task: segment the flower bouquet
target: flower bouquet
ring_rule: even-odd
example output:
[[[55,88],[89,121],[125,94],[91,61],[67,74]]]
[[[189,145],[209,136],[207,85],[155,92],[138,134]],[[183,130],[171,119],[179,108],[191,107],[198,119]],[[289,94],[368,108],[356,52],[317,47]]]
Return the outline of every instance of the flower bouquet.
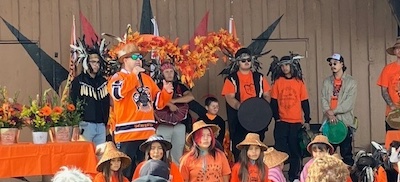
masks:
[[[14,98],[8,98],[7,93],[7,91],[5,87],[0,87],[0,133],[1,143],[4,144],[10,144],[17,143],[19,138],[20,129],[21,129],[23,125],[23,121],[19,118],[22,109],[22,105],[17,102],[18,94],[19,93],[15,93]]]

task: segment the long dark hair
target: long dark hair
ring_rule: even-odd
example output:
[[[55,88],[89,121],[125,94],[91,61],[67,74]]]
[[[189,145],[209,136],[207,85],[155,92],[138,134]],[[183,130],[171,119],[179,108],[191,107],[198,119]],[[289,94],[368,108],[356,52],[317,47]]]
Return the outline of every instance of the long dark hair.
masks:
[[[113,177],[109,175],[113,173],[113,172],[110,167],[111,165],[111,159],[109,160],[104,162],[103,168],[103,172],[102,172],[105,178],[105,180],[106,182],[110,182],[110,178]],[[117,170],[119,171],[116,171],[118,179],[118,182],[123,182],[122,164],[122,159],[121,161],[121,167]]]
[[[248,165],[250,162],[250,160],[248,156],[247,155],[247,151],[248,151],[250,146],[245,146],[241,151],[239,157],[240,168],[239,169],[238,176],[241,182],[245,182],[249,181],[249,172]],[[256,165],[258,169],[259,179],[262,181],[264,181],[265,177],[265,170],[266,168],[264,163],[263,162],[263,157],[262,152],[264,151],[261,151],[259,156],[257,160],[255,161],[255,165]]]
[[[167,152],[166,147],[162,142],[156,141],[152,141],[154,142],[151,142],[148,146],[145,151],[145,161],[152,159],[150,156],[151,145],[156,142],[160,143],[161,146],[163,151],[163,156],[161,160],[168,164],[169,164],[171,160],[170,159],[167,155]]]

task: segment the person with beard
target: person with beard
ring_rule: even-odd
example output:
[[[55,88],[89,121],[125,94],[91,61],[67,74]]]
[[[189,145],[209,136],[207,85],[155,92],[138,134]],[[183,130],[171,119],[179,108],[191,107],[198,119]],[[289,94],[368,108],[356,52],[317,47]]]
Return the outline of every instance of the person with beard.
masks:
[[[110,104],[110,98],[107,92],[107,81],[103,76],[101,72],[105,69],[105,63],[104,58],[107,53],[103,50],[104,46],[99,45],[96,40],[91,48],[87,46],[83,39],[76,45],[82,45],[79,52],[75,49],[79,56],[84,58],[82,63],[83,71],[72,81],[70,93],[71,99],[75,105],[80,101],[84,103],[82,120],[79,124],[82,136],[88,141],[93,142],[96,146],[105,142],[106,140],[106,125],[108,121]]]
[[[275,56],[273,56],[274,60],[272,64],[276,63],[274,66],[272,75],[276,76],[271,78],[273,82],[271,94],[271,107],[275,121],[274,135],[275,143],[275,149],[282,152],[289,154],[289,158],[290,168],[288,173],[290,182],[298,180],[301,166],[301,152],[298,135],[302,127],[306,128],[306,130],[309,130],[310,114],[310,110],[307,89],[302,77],[301,67],[298,61],[303,57],[292,53],[291,52],[289,56],[283,56],[280,60]],[[304,112],[304,122],[303,120],[303,116],[302,112]]]
[[[351,75],[345,73],[346,67],[344,62],[344,58],[339,54],[334,53],[331,57],[327,58],[327,61],[332,70],[332,74],[323,81],[323,85],[321,93],[321,101],[323,114],[323,121],[334,123],[341,121],[347,126],[348,130],[346,138],[339,144],[335,144],[332,146],[336,149],[340,145],[340,153],[343,158],[343,162],[350,166],[354,163],[352,151],[352,143],[356,125],[354,121],[354,113],[353,111],[355,104],[357,92],[357,84]]]
[[[242,103],[249,98],[258,97],[262,98],[269,102],[270,100],[270,85],[262,74],[258,72],[259,67],[259,63],[256,58],[253,57],[250,49],[246,48],[241,48],[236,52],[231,64],[229,70],[235,70],[229,72],[229,75],[225,79],[221,94],[225,97],[227,104],[227,114],[229,125],[229,130],[232,142],[232,146],[238,145],[245,137],[249,132],[239,123],[237,115],[238,110],[241,104]],[[232,147],[232,152],[234,156],[235,161],[237,162],[239,158],[240,151],[236,148]],[[265,137],[265,133],[268,128],[267,127],[256,133],[260,135],[260,140],[263,141]]]
[[[400,40],[397,40],[395,44],[391,47],[386,50],[387,53],[396,57],[396,60],[389,64],[384,67],[376,84],[381,87],[381,94],[386,103],[386,109],[385,116],[388,116],[391,112],[395,111],[400,108],[399,101],[400,103],[400,78]],[[386,131],[392,130],[396,130],[396,128],[391,127],[386,120],[385,125]]]

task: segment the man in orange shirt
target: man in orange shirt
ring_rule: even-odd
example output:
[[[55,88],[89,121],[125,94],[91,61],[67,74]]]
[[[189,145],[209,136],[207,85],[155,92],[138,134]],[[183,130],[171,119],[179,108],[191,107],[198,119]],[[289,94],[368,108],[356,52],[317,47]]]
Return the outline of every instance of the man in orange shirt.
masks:
[[[289,56],[284,56],[278,61],[277,57],[273,56],[275,64],[273,70],[273,78],[272,76],[273,84],[271,94],[271,107],[275,121],[274,135],[275,141],[275,148],[279,151],[289,154],[289,158],[290,168],[288,173],[290,182],[291,182],[299,178],[301,162],[301,155],[299,143],[298,134],[303,125],[309,130],[310,110],[308,99],[308,95],[306,87],[302,79],[302,75],[300,65],[298,61],[303,57],[292,54]],[[302,116],[303,116],[302,111],[304,112],[304,122]]]
[[[384,67],[378,80],[377,83],[381,88],[381,92],[382,96],[386,103],[386,109],[385,116],[387,116],[390,112],[399,108],[400,106],[399,104],[400,100],[400,40],[396,40],[398,41],[391,47],[386,50],[387,53],[391,55],[396,56],[396,60],[391,63],[390,63]],[[386,131],[391,130],[396,130],[388,125],[388,124],[385,120],[386,126]]]
[[[133,36],[127,35],[128,40],[122,41],[111,49],[109,53],[116,56],[121,64],[121,70],[112,76],[108,84],[108,90],[113,100],[115,119],[114,139],[118,148],[132,159],[131,165],[124,170],[124,176],[131,180],[137,164],[144,159],[144,153],[139,150],[139,146],[147,139],[151,136],[155,134],[155,123],[153,104],[157,110],[165,107],[172,97],[173,87],[171,83],[168,83],[163,80],[163,87],[161,91],[151,77],[144,73],[145,70],[142,67],[142,60],[143,56],[147,52],[141,52],[136,46],[133,41],[128,39]],[[132,31],[127,30],[128,33]]]
[[[262,74],[257,71],[259,63],[255,64],[257,60],[252,57],[251,51],[247,48],[241,48],[236,52],[231,73],[226,77],[222,90],[222,94],[225,98],[227,103],[227,114],[229,125],[229,129],[232,142],[232,146],[239,144],[245,137],[247,133],[249,133],[246,129],[241,126],[238,120],[237,112],[239,108],[241,103],[247,99],[254,97],[259,97],[264,99],[269,102],[270,100],[270,85]],[[232,151],[234,155],[235,161],[238,161],[240,151],[234,147],[233,147]],[[265,133],[268,127],[256,133],[260,135],[261,142],[265,137]],[[251,70],[254,69],[255,71]]]

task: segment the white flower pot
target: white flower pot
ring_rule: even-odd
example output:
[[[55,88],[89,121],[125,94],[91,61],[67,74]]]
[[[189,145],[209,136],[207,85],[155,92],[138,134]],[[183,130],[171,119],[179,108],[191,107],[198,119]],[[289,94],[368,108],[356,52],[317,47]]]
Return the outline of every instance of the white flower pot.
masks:
[[[47,142],[48,136],[48,132],[32,132],[33,139],[33,143],[36,144],[46,144]]]

